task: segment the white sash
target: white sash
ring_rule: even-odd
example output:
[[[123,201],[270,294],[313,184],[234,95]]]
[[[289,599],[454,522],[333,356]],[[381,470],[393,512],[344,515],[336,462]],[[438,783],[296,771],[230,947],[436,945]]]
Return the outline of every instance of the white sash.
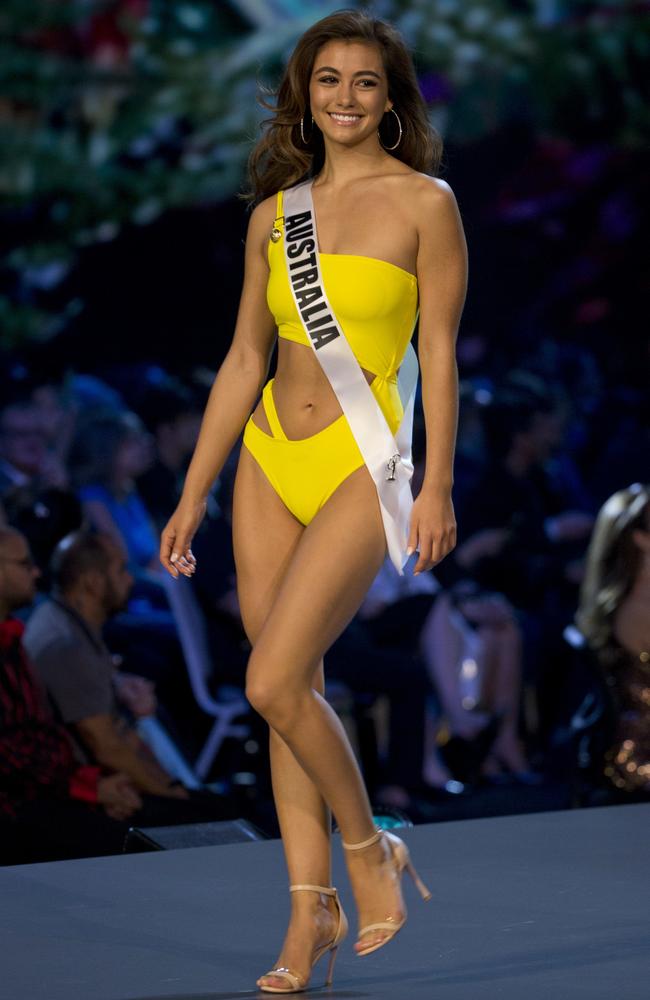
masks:
[[[312,181],[308,180],[284,191],[284,248],[290,285],[299,316],[315,354],[337,397],[377,489],[389,556],[401,576],[407,559],[406,553],[413,500],[410,483],[413,473],[411,446],[414,402],[419,368],[415,352],[409,343],[398,374],[398,389],[404,412],[397,433],[393,434],[352,350],[328,300],[323,283],[311,189]]]

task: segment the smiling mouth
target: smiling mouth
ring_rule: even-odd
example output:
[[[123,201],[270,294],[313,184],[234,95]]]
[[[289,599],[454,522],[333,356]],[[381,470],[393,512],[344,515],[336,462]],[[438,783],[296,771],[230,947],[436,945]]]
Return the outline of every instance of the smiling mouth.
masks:
[[[337,123],[345,125],[353,124],[361,120],[362,115],[352,114],[329,113],[330,117]]]

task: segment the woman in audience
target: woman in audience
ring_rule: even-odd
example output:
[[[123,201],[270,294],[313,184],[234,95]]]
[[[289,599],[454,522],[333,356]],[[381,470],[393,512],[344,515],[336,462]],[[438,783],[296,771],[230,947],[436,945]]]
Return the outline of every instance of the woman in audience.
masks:
[[[396,646],[415,652],[423,663],[438,701],[436,717],[429,713],[422,778],[426,786],[454,791],[449,784],[454,776],[438,755],[436,740],[441,721],[445,722],[450,736],[455,738],[455,750],[462,742],[485,776],[507,774],[522,777],[530,774],[526,753],[518,734],[521,682],[521,636],[513,611],[502,595],[478,593],[475,588],[459,587],[451,593],[443,590],[431,573],[399,576],[387,559],[372,585],[359,613],[377,644],[383,647]],[[485,740],[490,731],[493,739]]]
[[[650,796],[650,486],[637,483],[617,492],[607,500],[599,513],[588,551],[586,570],[576,622],[605,678],[611,696],[616,718],[612,741],[605,755],[604,774],[608,782],[626,798]]]
[[[138,417],[130,412],[107,411],[89,415],[80,425],[72,445],[69,458],[72,476],[87,519],[93,526],[122,542],[127,549],[131,570],[137,576],[146,575],[146,571],[159,572],[157,553],[157,534],[152,520],[135,486],[135,479],[151,465],[153,458],[151,441]]]

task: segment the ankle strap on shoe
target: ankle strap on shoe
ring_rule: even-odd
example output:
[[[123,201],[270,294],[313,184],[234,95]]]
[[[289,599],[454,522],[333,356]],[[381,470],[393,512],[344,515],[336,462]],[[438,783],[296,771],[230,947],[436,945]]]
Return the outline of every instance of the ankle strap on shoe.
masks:
[[[291,892],[306,890],[322,893],[329,896],[336,896],[337,890],[333,887],[327,887],[309,884],[294,884],[289,886],[290,893]]]
[[[376,832],[371,837],[364,841],[356,844],[349,844],[343,841],[341,842],[344,849],[349,850],[359,850],[369,846],[378,842],[381,838],[383,831],[381,828],[377,828]]]

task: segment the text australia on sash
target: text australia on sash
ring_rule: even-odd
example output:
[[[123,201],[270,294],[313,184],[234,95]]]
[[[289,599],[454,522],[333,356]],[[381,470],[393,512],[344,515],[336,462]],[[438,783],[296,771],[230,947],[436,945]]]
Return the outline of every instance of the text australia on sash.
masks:
[[[319,276],[312,212],[307,211],[286,217],[285,224],[286,253],[289,260],[289,275],[301,317],[316,351],[341,335],[330,311]]]

